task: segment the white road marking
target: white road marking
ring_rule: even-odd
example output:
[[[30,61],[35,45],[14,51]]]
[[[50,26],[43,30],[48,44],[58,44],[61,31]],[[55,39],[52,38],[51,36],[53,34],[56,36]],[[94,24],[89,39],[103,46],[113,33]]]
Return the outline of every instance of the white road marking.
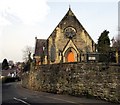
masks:
[[[15,97],[12,98],[15,100],[21,102],[27,105],[31,105],[23,100],[19,99]]]

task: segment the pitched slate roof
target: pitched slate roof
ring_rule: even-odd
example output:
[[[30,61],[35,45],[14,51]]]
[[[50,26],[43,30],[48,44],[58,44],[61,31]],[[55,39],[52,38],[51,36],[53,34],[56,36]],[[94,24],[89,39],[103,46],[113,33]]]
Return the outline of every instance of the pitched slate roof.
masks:
[[[44,52],[46,56],[47,52],[47,40],[45,39],[36,39],[35,50],[35,56],[41,56],[43,53]],[[44,50],[43,48],[44,46]]]

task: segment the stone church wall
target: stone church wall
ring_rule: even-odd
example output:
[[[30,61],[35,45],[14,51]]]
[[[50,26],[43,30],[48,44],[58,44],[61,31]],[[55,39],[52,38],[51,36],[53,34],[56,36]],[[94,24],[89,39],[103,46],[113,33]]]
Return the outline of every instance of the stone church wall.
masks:
[[[95,44],[90,36],[81,24],[77,19],[70,9],[69,10],[65,16],[60,22],[48,38],[48,57],[49,55],[48,59],[50,62],[50,64],[59,63],[61,60],[59,55],[60,51],[63,52],[69,41],[70,40],[72,40],[73,44],[76,46],[77,50],[78,57],[77,59],[81,58],[80,57],[80,52],[83,52],[81,53],[86,54],[88,52],[95,52]],[[71,38],[67,36],[65,31],[68,28],[70,28],[74,30],[75,34],[75,35],[71,37]],[[51,47],[54,47],[55,49],[54,53],[55,54],[51,55],[52,50],[51,52]],[[54,56],[55,61],[51,61],[51,56]],[[84,57],[82,57],[84,61],[85,61]],[[70,36],[70,29],[69,31],[68,30]],[[63,57],[65,56],[64,54]]]
[[[64,47],[66,46],[70,39],[65,37],[63,30],[64,32],[64,30],[58,27],[57,27],[50,37],[47,39],[49,40],[48,43],[49,47],[48,45],[48,49],[49,61],[51,56],[50,54],[51,52],[51,46],[53,46],[54,44],[56,52],[55,55],[55,62],[53,62],[54,63],[58,63],[60,62],[59,51],[63,51]],[[76,35],[72,40],[75,45],[78,49],[80,51],[84,54],[86,54],[87,50],[89,52],[95,52],[95,45],[96,44],[92,45],[92,41],[88,35],[86,35],[88,34],[84,32],[83,34],[81,30],[80,32],[77,32]],[[50,63],[52,64],[52,63],[51,61]]]
[[[44,65],[38,66],[35,68],[31,66],[31,69],[29,73],[24,73],[22,77],[22,86],[33,90],[48,92],[60,94],[66,94],[70,95],[79,96],[95,97],[108,101],[120,103],[120,67],[118,66],[113,65],[109,65],[94,63],[65,63],[63,64],[58,64]]]

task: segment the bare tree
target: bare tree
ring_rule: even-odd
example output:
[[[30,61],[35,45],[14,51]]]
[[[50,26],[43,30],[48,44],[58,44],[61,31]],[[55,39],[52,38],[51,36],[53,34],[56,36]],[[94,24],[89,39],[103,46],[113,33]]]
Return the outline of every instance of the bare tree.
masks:
[[[26,63],[27,62],[33,53],[33,47],[29,46],[26,46],[23,50],[23,59]]]
[[[120,27],[118,27],[118,35],[114,37],[116,38],[113,37],[112,41],[111,39],[112,43],[112,47],[120,48]]]
[[[116,47],[120,48],[120,27],[118,27],[118,34],[116,38],[116,43],[115,47]]]

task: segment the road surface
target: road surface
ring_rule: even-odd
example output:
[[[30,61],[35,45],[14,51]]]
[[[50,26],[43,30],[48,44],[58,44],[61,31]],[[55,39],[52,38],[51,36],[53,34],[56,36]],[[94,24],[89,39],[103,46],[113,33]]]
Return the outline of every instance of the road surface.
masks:
[[[40,104],[49,104],[47,103],[54,105],[54,104],[57,105],[69,104],[78,105],[118,105],[120,104],[115,104],[104,101],[94,99],[90,99],[77,97],[66,95],[61,95],[49,93],[43,92],[34,91],[27,89],[21,87],[21,82],[13,82],[11,83],[7,83],[2,85],[2,103],[3,105],[8,104],[17,104],[17,103],[21,105],[25,105]]]

